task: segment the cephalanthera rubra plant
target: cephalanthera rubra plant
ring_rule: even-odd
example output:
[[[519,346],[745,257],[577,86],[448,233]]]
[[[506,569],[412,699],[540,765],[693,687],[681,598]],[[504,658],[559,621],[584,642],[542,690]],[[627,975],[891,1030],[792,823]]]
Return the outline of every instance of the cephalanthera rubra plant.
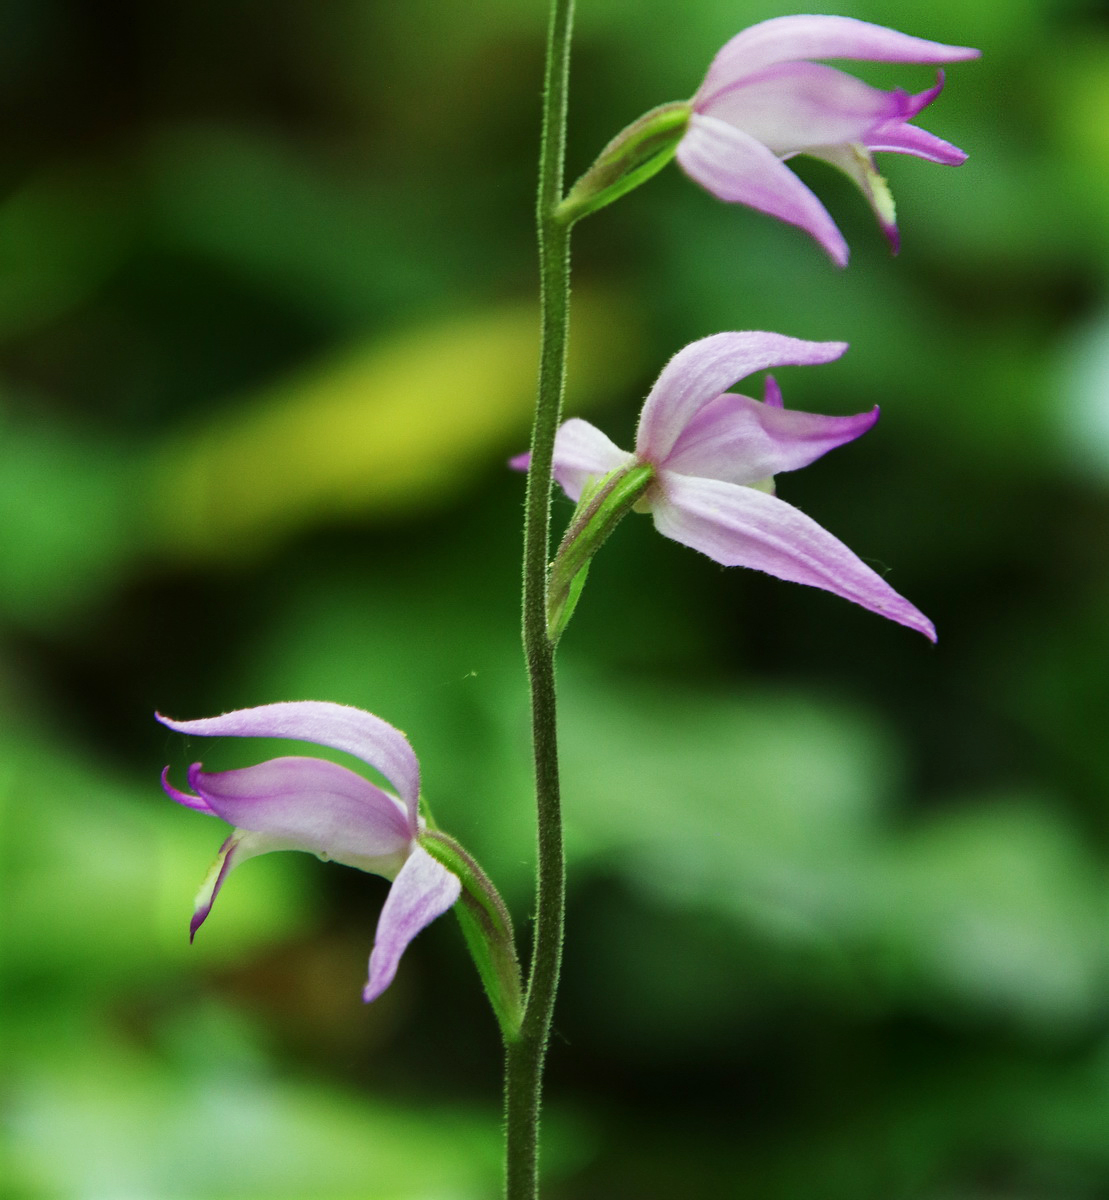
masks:
[[[840,418],[786,409],[774,377],[766,375],[760,400],[728,390],[748,375],[784,365],[819,365],[840,358],[847,345],[767,332],[724,332],[701,338],[670,358],[642,406],[634,450],[625,452],[584,419],[562,420],[569,304],[570,234],[575,222],[606,207],[675,160],[686,174],[722,200],[746,205],[803,229],[842,267],[848,260],[847,244],[818,198],[785,164],[798,153],[820,158],[843,170],[862,190],[895,251],[899,240],[891,195],[874,162],[875,153],[896,152],[955,166],[964,152],[912,123],[939,95],[943,79],[921,94],[879,90],[823,62],[829,58],[943,65],[975,57],[977,50],[928,41],[851,18],[786,15],[739,32],[718,52],[692,100],[655,107],[615,137],[567,194],[562,187],[573,0],[552,0],[541,138],[538,216],[543,338],[531,447],[511,464],[527,473],[524,531],[523,634],[531,696],[538,862],[533,948],[526,971],[520,971],[510,915],[487,874],[458,842],[436,827],[421,800],[419,764],[405,734],[369,712],[323,701],[285,701],[196,720],[158,719],[183,735],[288,738],[343,751],[381,774],[392,791],[321,757],[288,756],[214,774],[194,763],[184,792],[163,776],[165,791],[175,801],[233,826],[196,899],[191,934],[204,922],[230,872],[247,858],[276,850],[303,850],[392,880],[373,942],[363,999],[373,1001],[390,985],[409,941],[454,906],[502,1033],[505,1049],[506,1198],[531,1200],[538,1195],[539,1131],[543,1069],[561,963],[565,890],[554,665],[556,647],[582,595],[590,562],[625,514],[649,511],[659,532],[728,566],[744,566],[829,591],[936,640],[932,622],[821,525],[776,494],[775,475],[799,469],[870,430],[878,411]],[[549,532],[553,483],[578,504],[554,555]]]

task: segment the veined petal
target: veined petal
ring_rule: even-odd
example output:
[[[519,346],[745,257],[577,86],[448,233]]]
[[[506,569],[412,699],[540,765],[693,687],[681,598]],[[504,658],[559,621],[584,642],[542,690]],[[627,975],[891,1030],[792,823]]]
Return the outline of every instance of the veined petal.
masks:
[[[620,449],[601,431],[585,420],[573,418],[562,424],[557,433],[554,449],[554,477],[570,498],[576,502],[589,479],[599,479],[620,467],[632,464],[635,456]]]
[[[981,52],[972,48],[944,44],[910,36],[888,28],[849,17],[821,15],[791,15],[764,21],[741,31],[718,52],[694,101],[709,100],[718,89],[776,63],[798,60],[843,59],[913,63],[945,63],[978,58]]]
[[[186,721],[175,721],[156,713],[157,719],[170,728],[182,733],[206,736],[241,736],[296,739],[334,748],[355,756],[382,773],[394,786],[406,804],[410,834],[414,836],[417,829],[420,766],[404,733],[372,714],[350,706],[320,701],[278,702],[277,703],[229,712],[217,717]]]
[[[401,801],[345,767],[320,759],[305,757],[283,757],[245,768],[217,773],[203,773],[198,763],[190,771],[190,784],[216,814],[234,826],[278,838],[288,846],[389,877],[399,868],[411,842],[406,811]]]
[[[896,221],[896,206],[886,180],[878,171],[867,147],[859,143],[848,145],[815,149],[808,152],[811,156],[819,158],[842,171],[855,182],[866,198],[893,253],[897,254],[900,248],[900,237]]]
[[[768,332],[745,331],[718,333],[687,345],[667,363],[644,403],[636,436],[636,457],[641,461],[664,465],[686,427],[700,410],[734,383],[754,372],[776,366],[821,364],[836,360],[847,350],[847,342],[812,342]]]
[[[806,147],[834,145],[865,140],[867,132],[888,122],[906,119],[911,99],[903,92],[879,90],[831,66],[806,62],[790,62],[776,65],[717,92],[710,102],[697,106],[696,112],[725,121],[755,138],[780,157],[806,151]]]
[[[743,204],[802,228],[818,241],[837,265],[845,266],[849,253],[846,242],[827,211],[812,191],[761,142],[724,121],[695,112],[676,152],[677,162],[693,180],[724,201]]]
[[[852,416],[828,416],[789,410],[733,393],[723,393],[703,407],[686,426],[666,461],[667,470],[690,476],[699,476],[749,486],[768,477],[805,467],[832,449],[857,438],[870,429],[878,418],[878,409]]]
[[[458,878],[417,844],[394,881],[380,915],[373,950],[370,957],[368,980],[363,993],[364,1001],[369,1002],[379,997],[393,980],[401,956],[413,938],[432,921],[450,908],[460,896],[461,884]]]
[[[195,898],[193,916],[190,922],[190,942],[206,919],[230,871],[248,859],[268,852],[293,848],[278,839],[265,834],[237,829],[224,841]]]
[[[724,564],[750,567],[786,580],[829,590],[880,615],[917,630],[935,642],[934,625],[841,542],[805,514],[776,497],[754,489],[712,479],[697,478],[664,471],[658,481],[659,492],[652,500],[653,519],[659,532]]]

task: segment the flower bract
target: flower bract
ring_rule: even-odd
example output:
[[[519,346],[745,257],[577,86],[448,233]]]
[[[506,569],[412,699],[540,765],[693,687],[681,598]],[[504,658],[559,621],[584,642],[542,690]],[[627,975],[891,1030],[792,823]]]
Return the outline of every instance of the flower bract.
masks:
[[[724,390],[752,372],[778,366],[828,363],[840,357],[848,347],[843,342],[811,342],[766,332],[724,332],[690,344],[671,359],[647,397],[640,416],[634,454],[622,450],[592,424],[575,417],[559,427],[554,449],[554,478],[575,502],[590,482],[639,465],[653,467],[653,479],[635,507],[651,511],[657,531],[724,564],[751,567],[789,581],[822,588],[935,639],[933,623],[822,526],[774,494],[774,475],[804,467],[834,448],[863,435],[878,419],[878,409],[852,416],[827,416],[784,409],[777,383],[768,375],[763,401]],[[513,460],[513,467],[526,468],[527,455]]]
[[[839,265],[847,263],[848,247],[836,224],[812,191],[784,163],[798,153],[820,158],[845,172],[862,189],[895,253],[899,244],[894,205],[889,190],[874,164],[873,152],[897,152],[948,165],[961,164],[967,156],[958,148],[910,123],[939,94],[943,84],[942,71],[935,86],[915,95],[876,88],[817,60],[844,59],[905,63],[942,64],[978,57],[976,49],[931,42],[863,21],[841,16],[797,15],[770,19],[740,32],[718,52],[692,101],[688,126],[675,155],[684,172],[722,200],[744,204],[807,230]]]
[[[164,726],[187,735],[285,738],[314,743],[351,754],[382,774],[397,789],[395,795],[343,766],[316,757],[278,757],[250,767],[207,773],[198,762],[187,772],[191,793],[176,789],[163,772],[163,788],[172,799],[199,812],[221,818],[234,827],[197,894],[190,935],[204,922],[230,871],[251,857],[277,850],[301,850],[391,879],[392,885],[379,918],[364,995],[366,1001],[374,1000],[391,984],[405,947],[423,928],[457,901],[461,881],[419,844],[424,825],[419,813],[419,764],[405,735],[378,717],[356,708],[325,701],[281,702],[192,721],[177,721],[157,715]]]

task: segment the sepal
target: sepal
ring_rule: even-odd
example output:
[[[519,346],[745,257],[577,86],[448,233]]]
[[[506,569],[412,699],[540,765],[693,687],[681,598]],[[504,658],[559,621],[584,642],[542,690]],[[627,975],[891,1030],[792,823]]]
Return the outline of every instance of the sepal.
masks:
[[[615,201],[659,172],[674,158],[680,141],[686,131],[692,111],[691,102],[673,102],[657,107],[640,117],[609,142],[592,165],[576,183],[557,210],[558,219],[569,224]]]

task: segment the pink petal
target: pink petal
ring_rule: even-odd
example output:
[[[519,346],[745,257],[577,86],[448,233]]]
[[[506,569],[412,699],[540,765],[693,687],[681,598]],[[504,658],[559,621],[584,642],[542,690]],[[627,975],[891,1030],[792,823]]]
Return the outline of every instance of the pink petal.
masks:
[[[903,96],[904,107],[898,118],[901,121],[907,122],[913,119],[939,97],[945,87],[945,73],[942,69],[937,72],[937,80],[933,87],[912,95],[898,91],[897,95]]]
[[[576,502],[590,479],[600,479],[615,469],[634,463],[634,456],[616,446],[605,434],[588,422],[576,417],[565,422],[557,432],[554,450],[554,476],[570,498]]]
[[[717,53],[694,102],[709,98],[716,91],[776,63],[799,60],[836,59],[914,63],[946,63],[979,57],[980,51],[971,48],[949,45],[909,36],[888,28],[848,17],[819,15],[795,15],[771,19],[747,28],[734,37]]]
[[[717,92],[709,102],[698,104],[696,112],[722,120],[755,138],[780,157],[805,151],[809,147],[865,141],[868,132],[888,122],[906,118],[909,98],[904,93],[882,91],[838,70],[820,63],[783,63]]]
[[[689,422],[666,460],[666,469],[684,475],[701,476],[747,486],[768,477],[807,466],[827,452],[868,432],[878,418],[878,409],[853,416],[842,417],[811,414],[760,403],[741,395],[725,392],[703,407]]]
[[[321,759],[306,757],[283,757],[246,768],[217,773],[205,773],[196,766],[190,772],[190,784],[217,815],[239,829],[260,833],[280,841],[286,848],[302,850],[380,874],[391,875],[401,864],[411,839],[404,807],[400,801],[345,767]]]
[[[835,537],[793,506],[761,491],[717,480],[691,477],[667,471],[659,475],[659,491],[651,506],[658,532],[729,566],[746,566],[787,580],[828,590],[885,617],[919,631],[934,642],[936,635],[932,623]]]
[[[218,815],[203,798],[181,791],[172,785],[169,780],[169,772],[171,768],[167,766],[163,771],[161,778],[163,789],[169,797],[182,805],[207,815]]]
[[[866,140],[867,148],[873,152],[890,152],[908,154],[932,162],[944,165],[960,165],[966,161],[968,155],[956,146],[924,130],[909,124],[893,123],[869,134]]]
[[[700,409],[737,381],[754,372],[781,365],[810,365],[830,362],[840,357],[848,348],[844,342],[812,342],[768,332],[746,331],[718,333],[687,345],[667,363],[644,403],[637,432],[636,455],[640,461],[663,465],[686,427]]]
[[[819,242],[837,265],[846,266],[849,252],[846,242],[831,217],[812,191],[761,142],[718,118],[694,113],[676,152],[678,164],[692,179],[721,200],[746,205],[804,229]]]
[[[961,165],[968,157],[961,149],[928,132],[907,123],[941,94],[944,86],[944,72],[940,70],[935,87],[908,98],[906,115],[901,119],[890,121],[869,132],[865,140],[868,149],[874,152],[894,152],[910,154],[927,160],[945,165]]]
[[[363,995],[364,1001],[371,1002],[380,996],[392,982],[402,954],[414,937],[437,917],[447,911],[459,897],[461,890],[460,880],[417,844],[397,875],[382,910],[369,963],[369,977]]]
[[[340,750],[359,758],[383,774],[394,786],[407,805],[410,833],[416,835],[419,790],[419,767],[416,757],[403,733],[374,715],[350,706],[317,701],[277,703],[229,712],[217,717],[187,721],[176,721],[157,714],[157,719],[170,728],[182,733],[206,736],[280,737],[306,741]]]

